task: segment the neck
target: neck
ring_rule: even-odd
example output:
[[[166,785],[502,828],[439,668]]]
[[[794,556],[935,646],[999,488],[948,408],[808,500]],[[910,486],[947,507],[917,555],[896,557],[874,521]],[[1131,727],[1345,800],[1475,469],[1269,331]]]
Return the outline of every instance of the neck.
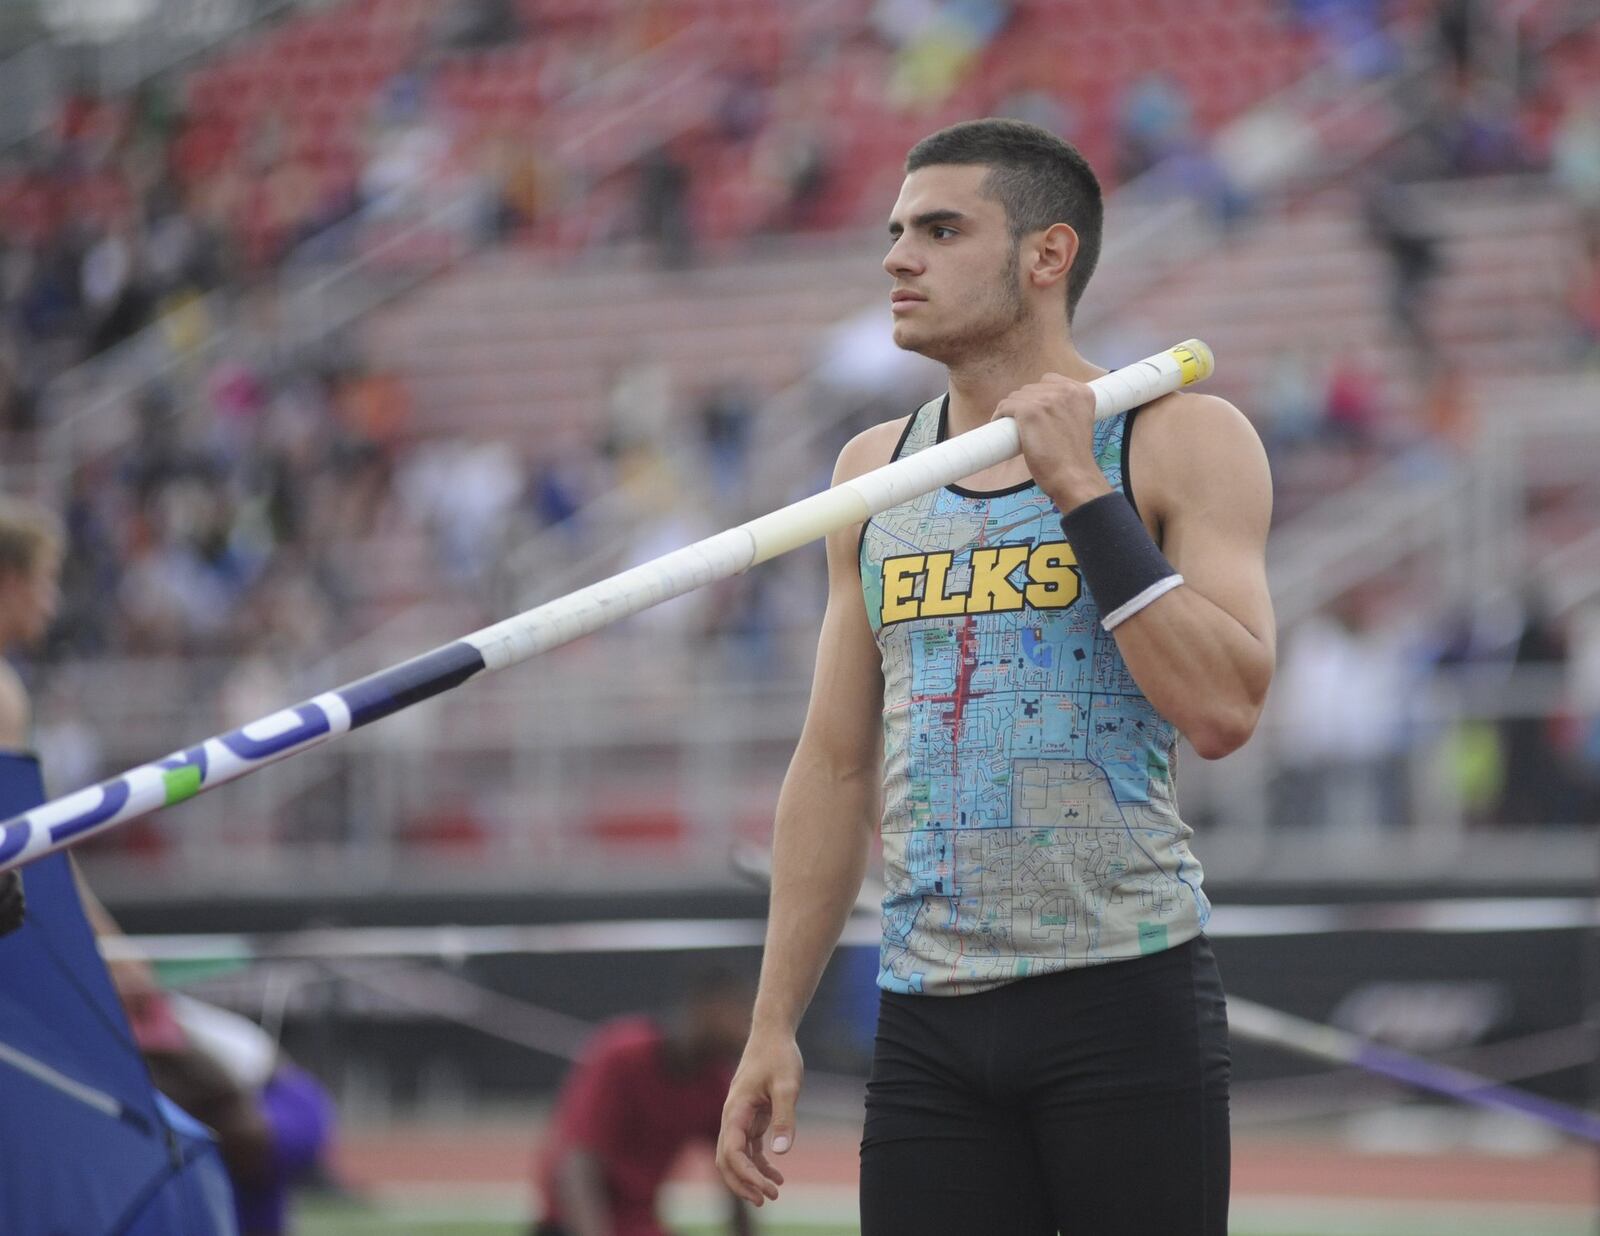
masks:
[[[989,421],[1000,401],[1023,386],[1036,382],[1048,372],[1086,382],[1109,371],[1093,364],[1080,355],[1069,333],[1063,332],[1048,338],[1030,338],[1011,348],[997,348],[980,357],[951,364],[948,368],[950,398],[949,411],[949,432],[951,436],[976,428]]]

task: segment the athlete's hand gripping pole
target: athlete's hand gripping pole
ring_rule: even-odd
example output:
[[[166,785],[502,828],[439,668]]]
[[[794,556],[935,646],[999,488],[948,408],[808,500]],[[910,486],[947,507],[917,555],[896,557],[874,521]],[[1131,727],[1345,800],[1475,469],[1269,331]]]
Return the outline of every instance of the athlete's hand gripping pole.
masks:
[[[503,669],[660,603],[738,573],[792,549],[1015,456],[1020,451],[1016,422],[1004,418],[505,620],[415,658],[34,809],[0,824],[0,871],[10,869],[162,807],[172,805],[453,688],[482,672]],[[1091,381],[1098,418],[1110,417],[1211,375],[1212,351],[1200,340],[1189,341]]]

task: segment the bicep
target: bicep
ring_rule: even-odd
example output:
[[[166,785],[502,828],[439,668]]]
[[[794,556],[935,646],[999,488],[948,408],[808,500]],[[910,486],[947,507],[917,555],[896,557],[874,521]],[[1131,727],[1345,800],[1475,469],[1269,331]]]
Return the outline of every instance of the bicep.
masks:
[[[863,772],[876,767],[882,742],[883,670],[861,590],[861,525],[854,524],[827,537],[827,610],[822,615],[822,633],[816,646],[816,670],[811,678],[811,698],[795,758],[821,756],[840,771]],[[890,421],[858,434],[841,452],[834,470],[835,486],[882,464],[890,456],[904,421]]]
[[[796,757],[820,756],[841,770],[862,771],[876,768],[880,748],[883,687],[880,654],[868,620],[859,571],[861,525],[854,525],[827,537],[828,597],[820,634],[810,702]],[[903,422],[884,423],[856,437],[841,454],[832,479],[836,485],[884,462]]]
[[[880,734],[882,683],[880,658],[867,619],[855,558],[858,531],[852,529],[829,538],[829,595],[820,633],[811,695],[801,739],[802,747],[844,765],[876,759]]]
[[[1177,429],[1163,445],[1157,465],[1160,477],[1162,549],[1189,586],[1231,616],[1270,650],[1276,638],[1265,564],[1265,549],[1272,508],[1271,480],[1265,453],[1251,425],[1230,405],[1215,400],[1213,407]]]

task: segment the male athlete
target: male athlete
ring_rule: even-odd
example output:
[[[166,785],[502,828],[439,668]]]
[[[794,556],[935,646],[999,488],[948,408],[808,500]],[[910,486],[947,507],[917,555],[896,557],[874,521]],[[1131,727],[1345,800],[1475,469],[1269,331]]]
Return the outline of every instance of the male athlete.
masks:
[[[7,500],[0,503],[0,758],[9,758],[31,746],[31,714],[28,695],[17,673],[3,658],[11,648],[28,648],[42,639],[56,611],[59,600],[59,579],[63,550],[63,534],[47,511],[28,504]],[[0,874],[0,937],[17,929],[23,921],[25,901],[21,874],[14,870]]]
[[[770,921],[751,1034],[725,1104],[717,1163],[731,1189],[760,1206],[784,1181],[769,1155],[792,1145],[802,1064],[794,1033],[858,891],[875,821],[881,820],[885,874],[880,1012],[861,1152],[862,1236],[1223,1235],[1229,1195],[1228,1056],[1225,1002],[1204,927],[1209,911],[1172,784],[1179,733],[1205,758],[1223,757],[1249,738],[1274,666],[1274,625],[1263,568],[1271,489],[1263,448],[1242,414],[1217,397],[1177,393],[1096,425],[1088,381],[1105,371],[1078,354],[1069,327],[1100,250],[1102,201],[1095,176],[1074,148],[1032,124],[986,119],[944,129],[914,147],[888,227],[895,342],[947,366],[949,391],[908,418],[866,430],[842,450],[836,483],[1006,415],[1017,420],[1023,455],[828,538],[829,589],[808,716],[777,805]]]

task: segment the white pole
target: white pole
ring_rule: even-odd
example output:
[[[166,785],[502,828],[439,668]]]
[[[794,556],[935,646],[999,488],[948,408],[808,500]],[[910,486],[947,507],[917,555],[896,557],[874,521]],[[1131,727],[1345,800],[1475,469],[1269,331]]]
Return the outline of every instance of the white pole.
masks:
[[[172,805],[453,688],[482,672],[500,670],[660,603],[722,579],[1012,457],[1020,451],[1015,421],[1001,419],[488,627],[422,655],[91,787],[52,801],[0,823],[0,871],[18,866],[161,807]],[[1093,380],[1097,419],[1105,419],[1210,376],[1214,365],[1210,347],[1194,339]]]

